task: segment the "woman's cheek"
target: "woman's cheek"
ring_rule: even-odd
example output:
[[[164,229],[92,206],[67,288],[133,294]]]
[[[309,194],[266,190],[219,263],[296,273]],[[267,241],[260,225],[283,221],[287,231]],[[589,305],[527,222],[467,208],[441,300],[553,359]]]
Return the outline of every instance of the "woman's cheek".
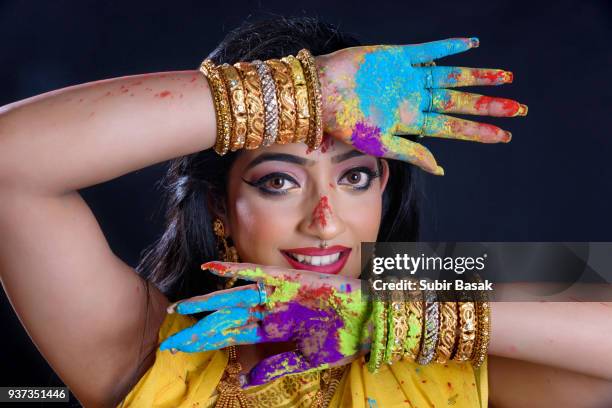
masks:
[[[236,199],[235,210],[233,237],[242,261],[264,264],[273,264],[278,263],[279,259],[284,259],[278,250],[282,245],[283,237],[287,238],[287,232],[290,228],[290,221],[276,210],[272,210],[270,205],[265,203],[261,200],[253,200],[245,197]]]

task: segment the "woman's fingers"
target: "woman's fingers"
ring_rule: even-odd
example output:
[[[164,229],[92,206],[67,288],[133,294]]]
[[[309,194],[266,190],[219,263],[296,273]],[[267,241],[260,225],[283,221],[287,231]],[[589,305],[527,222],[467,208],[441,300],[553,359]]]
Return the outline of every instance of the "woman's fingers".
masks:
[[[419,69],[428,71],[426,88],[447,88],[469,86],[494,85],[501,85],[513,82],[513,73],[499,69],[486,69],[462,67],[457,67],[437,66],[435,67],[423,67]]]
[[[471,121],[435,113],[426,113],[424,115],[422,130],[422,135],[426,136],[456,139],[474,141],[484,143],[510,142],[511,138],[511,133],[493,125]]]
[[[381,137],[386,150],[383,157],[390,159],[399,160],[413,164],[432,174],[439,175],[444,175],[444,170],[437,163],[432,153],[423,145],[401,137],[392,135],[382,135]],[[401,131],[401,127],[397,130]]]
[[[249,376],[249,385],[253,386],[263,384],[286,375],[304,372],[310,369],[314,368],[300,352],[287,352],[269,357],[263,360],[251,369]]]
[[[233,277],[245,280],[269,284],[274,276],[273,271],[274,267],[264,267],[260,265],[247,263],[238,263],[213,261],[211,262],[207,262],[201,265],[201,270],[207,270],[219,276],[224,277],[233,278]]]
[[[428,92],[431,99],[431,112],[450,113],[503,117],[527,116],[528,107],[516,101],[510,99],[495,97],[491,97],[478,94],[442,89],[433,89]]]
[[[254,284],[245,286],[219,291],[205,295],[193,297],[176,303],[168,307],[168,313],[178,312],[180,314],[193,314],[207,311],[211,311],[223,308],[234,307],[249,308],[261,304],[262,300],[257,285]]]
[[[410,49],[410,59],[412,64],[426,63],[436,59],[455,54],[460,53],[479,46],[479,40],[474,37],[472,38],[454,38],[415,45],[409,45]]]
[[[263,317],[264,313],[261,309],[253,308],[249,309],[241,308],[224,308],[213,313],[207,316],[194,325],[179,332],[167,338],[160,346],[160,350],[178,350],[186,352],[194,352],[211,350],[226,347],[222,345],[232,341],[246,341],[254,343],[261,339],[261,333],[259,333],[259,327],[256,322],[260,321]]]
[[[313,285],[326,285],[331,286],[341,291],[359,290],[360,286],[360,281],[356,279],[347,278],[343,276],[325,274],[309,271],[292,269],[276,266],[265,266],[248,263],[242,263],[220,262],[215,261],[206,263],[201,265],[202,269],[210,271],[218,276],[229,277],[236,277],[240,279],[261,282],[268,286],[277,287],[282,286],[287,288],[293,284],[298,286]]]

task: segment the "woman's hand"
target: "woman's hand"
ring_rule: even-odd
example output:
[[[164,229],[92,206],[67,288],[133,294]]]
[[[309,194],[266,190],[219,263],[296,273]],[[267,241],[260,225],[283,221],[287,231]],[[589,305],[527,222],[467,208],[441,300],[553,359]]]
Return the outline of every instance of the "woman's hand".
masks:
[[[297,345],[297,351],[284,353],[261,360],[250,372],[250,385],[262,384],[288,374],[302,372],[312,369],[343,365],[368,351],[370,346],[369,306],[362,298],[360,280],[339,276],[243,263],[208,262],[201,267],[221,276],[232,277],[258,282],[251,285],[239,287],[189,299],[171,306],[169,312],[176,311],[182,314],[191,314],[209,311],[215,311],[191,327],[183,330],[165,340],[159,349],[176,349],[186,352],[195,352],[225,348],[232,345],[292,341]]]
[[[495,126],[452,117],[443,113],[449,113],[506,117],[527,115],[527,106],[509,99],[492,97],[446,89],[455,87],[481,85],[497,85],[513,82],[513,73],[497,69],[482,69],[459,67],[431,66],[435,59],[462,52],[480,45],[477,38],[456,38],[415,45],[391,46],[386,45],[355,47],[345,49],[316,58],[321,80],[324,114],[324,131],[366,153],[371,155],[410,162],[429,172],[441,175],[443,171],[427,147],[397,135],[416,135],[459,139],[489,143],[510,142],[511,134]]]

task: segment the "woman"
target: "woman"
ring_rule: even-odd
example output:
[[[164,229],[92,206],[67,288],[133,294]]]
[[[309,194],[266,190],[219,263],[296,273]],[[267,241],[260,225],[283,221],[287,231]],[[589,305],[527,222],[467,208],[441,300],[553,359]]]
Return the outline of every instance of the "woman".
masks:
[[[600,361],[612,355],[609,340],[612,317],[608,306],[585,304],[492,304],[491,362],[477,370],[465,362],[422,366],[406,360],[371,373],[362,365],[372,343],[372,322],[368,302],[354,301],[359,307],[346,314],[341,307],[316,322],[342,321],[340,326],[319,325],[311,331],[298,327],[273,331],[284,318],[298,324],[314,302],[325,305],[330,298],[321,288],[358,298],[360,241],[408,241],[418,239],[418,168],[438,175],[444,172],[424,146],[395,134],[417,134],[491,142],[508,142],[510,134],[496,127],[446,118],[445,113],[487,114],[499,117],[526,114],[526,107],[511,100],[456,93],[446,87],[509,83],[512,75],[500,70],[464,70],[430,66],[434,59],[477,46],[477,40],[461,39],[408,47],[354,47],[358,43],[328,26],[309,19],[276,19],[235,30],[211,55],[216,63],[285,57],[307,47],[316,56],[323,96],[323,124],[326,138],[315,152],[298,142],[218,156],[214,153],[216,117],[208,81],[195,70],[116,78],[62,89],[8,105],[0,110],[0,210],[2,282],[20,319],[51,366],[85,406],[207,406],[217,403],[241,370],[247,383],[231,397],[260,406],[485,406],[490,399],[495,406],[595,406],[607,402],[612,369]],[[76,191],[173,157],[168,176],[169,200],[166,231],[138,268],[144,279],[111,252],[92,214]],[[351,340],[349,349],[319,346],[342,331]],[[230,276],[259,281],[217,293]],[[216,349],[236,344],[236,364],[227,367],[228,353]],[[235,259],[249,264],[206,264],[211,273],[199,269],[202,262]],[[221,309],[201,320],[182,315]],[[291,285],[309,296],[298,299],[284,290]],[[579,332],[566,330],[567,320],[582,322]],[[172,307],[166,312],[169,302],[212,293]],[[292,314],[281,314],[294,306],[302,308]],[[487,373],[493,387],[488,398]]]

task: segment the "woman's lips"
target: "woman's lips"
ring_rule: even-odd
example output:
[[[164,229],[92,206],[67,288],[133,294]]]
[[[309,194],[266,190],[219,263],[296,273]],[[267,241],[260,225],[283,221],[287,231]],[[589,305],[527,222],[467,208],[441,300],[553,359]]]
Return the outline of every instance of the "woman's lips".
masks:
[[[346,263],[348,259],[351,249],[340,245],[336,245],[328,248],[318,248],[312,247],[281,250],[282,254],[294,269],[307,270],[320,273],[331,274],[338,274]],[[327,263],[324,265],[315,265],[310,263]]]

